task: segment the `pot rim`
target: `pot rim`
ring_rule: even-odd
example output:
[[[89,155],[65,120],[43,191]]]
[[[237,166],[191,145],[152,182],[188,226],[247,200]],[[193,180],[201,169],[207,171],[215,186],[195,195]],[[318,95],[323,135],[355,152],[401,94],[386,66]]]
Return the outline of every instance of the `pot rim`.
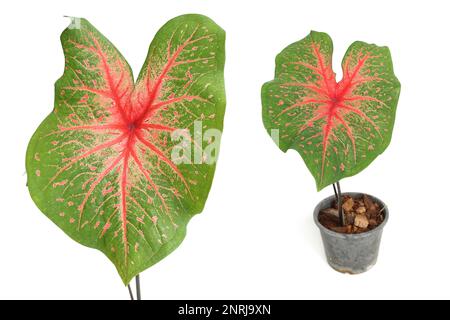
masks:
[[[382,207],[384,207],[384,221],[380,225],[373,229],[369,231],[363,233],[355,234],[345,234],[336,232],[328,229],[319,222],[318,216],[322,208],[321,205],[324,202],[334,199],[336,196],[332,195],[324,199],[317,204],[314,210],[314,221],[321,231],[326,233],[331,236],[340,238],[345,239],[359,239],[371,236],[375,233],[382,231],[389,219],[389,211],[387,205],[382,201],[378,198],[369,194],[365,193],[357,192],[345,192],[341,195],[359,196],[366,195],[370,197],[374,201],[378,203]]]

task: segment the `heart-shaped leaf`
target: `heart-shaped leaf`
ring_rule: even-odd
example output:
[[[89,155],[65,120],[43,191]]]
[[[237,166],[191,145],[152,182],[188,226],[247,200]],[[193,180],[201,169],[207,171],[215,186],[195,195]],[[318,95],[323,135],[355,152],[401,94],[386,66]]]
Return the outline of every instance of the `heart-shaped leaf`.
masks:
[[[368,166],[390,143],[401,85],[394,74],[390,53],[388,47],[380,47],[362,42],[354,42],[348,50],[342,62],[343,77],[338,83],[332,68],[332,59],[333,43],[326,33],[312,32],[306,38],[287,47],[277,56],[275,79],[265,84],[262,89],[263,119],[266,128],[279,144],[280,149],[285,152],[289,149],[294,149],[299,152],[316,181],[317,189],[320,190],[326,186],[339,180],[356,174]]]
[[[149,53],[138,79],[135,83],[131,69],[119,51],[85,19],[73,19],[71,26],[63,32],[61,39],[65,57],[65,73],[55,84],[55,106],[53,111],[42,123],[32,138],[27,153],[28,186],[33,199],[41,211],[73,239],[84,245],[102,250],[115,265],[125,285],[136,275],[164,258],[181,243],[185,235],[187,224],[192,216],[202,211],[210,189],[215,169],[215,162],[206,156],[206,149],[218,146],[220,136],[213,135],[222,129],[225,106],[224,82],[223,77],[225,32],[207,17],[196,15],[184,15],[171,20],[160,29],[150,46]],[[208,128],[215,131],[206,136]]]

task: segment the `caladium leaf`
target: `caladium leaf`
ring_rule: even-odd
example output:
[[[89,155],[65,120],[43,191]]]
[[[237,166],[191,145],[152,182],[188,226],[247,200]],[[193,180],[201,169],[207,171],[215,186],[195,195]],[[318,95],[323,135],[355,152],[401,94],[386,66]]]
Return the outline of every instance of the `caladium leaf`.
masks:
[[[136,82],[128,64],[116,48],[85,19],[74,19],[70,27],[63,32],[61,39],[65,57],[65,72],[55,85],[55,106],[53,111],[42,123],[33,136],[28,147],[26,162],[30,194],[40,210],[73,239],[84,245],[101,250],[115,265],[125,285],[136,275],[164,258],[178,246],[184,238],[187,224],[192,216],[202,211],[212,183],[215,165],[200,153],[199,159],[190,159],[190,155],[181,153],[184,159],[178,161],[172,157],[179,141],[172,138],[179,128],[188,139],[209,129],[222,130],[225,105],[224,82],[223,77],[225,32],[209,18],[198,15],[184,15],[171,20],[160,29],[150,46],[144,66]],[[200,137],[192,148],[199,152],[211,144]]]
[[[311,32],[306,38],[287,47],[277,56],[275,79],[264,84],[262,89],[263,121],[267,130],[277,141],[281,150],[285,152],[289,149],[294,149],[299,152],[316,181],[318,190],[343,178],[354,175],[368,166],[390,143],[401,85],[394,74],[390,53],[388,47],[380,47],[362,42],[353,42],[342,61],[343,77],[338,83],[332,68],[332,59],[333,43],[326,33]]]

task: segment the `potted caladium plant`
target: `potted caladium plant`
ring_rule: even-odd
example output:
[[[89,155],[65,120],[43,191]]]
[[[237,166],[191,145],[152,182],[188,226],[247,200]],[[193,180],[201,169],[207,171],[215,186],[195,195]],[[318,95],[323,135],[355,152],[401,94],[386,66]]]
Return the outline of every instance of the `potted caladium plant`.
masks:
[[[267,130],[275,139],[280,149],[285,152],[290,148],[298,151],[315,179],[318,191],[332,184],[334,189],[334,195],[322,201],[314,210],[314,219],[321,232],[329,265],[339,271],[353,274],[364,272],[376,263],[382,231],[388,219],[388,209],[382,201],[372,196],[359,193],[341,193],[339,182],[343,178],[355,175],[367,167],[390,143],[400,91],[400,84],[394,73],[389,49],[358,41],[353,43],[345,54],[342,64],[342,79],[338,82],[332,68],[333,41],[327,34],[313,31],[305,38],[285,48],[276,58],[275,79],[264,84],[262,88],[263,122]]]
[[[62,34],[61,38],[65,59],[64,75],[55,84],[55,104],[52,112],[41,124],[30,141],[26,157],[29,190],[32,198],[41,211],[74,240],[86,246],[100,250],[113,262],[126,286],[137,275],[165,257],[178,247],[185,237],[187,224],[193,216],[203,210],[212,182],[225,109],[224,79],[223,74],[225,55],[224,49],[225,33],[220,27],[207,17],[199,15],[183,15],[171,20],[161,28],[150,45],[149,52],[138,78],[135,82],[130,66],[117,49],[85,19],[72,18],[72,23]]]

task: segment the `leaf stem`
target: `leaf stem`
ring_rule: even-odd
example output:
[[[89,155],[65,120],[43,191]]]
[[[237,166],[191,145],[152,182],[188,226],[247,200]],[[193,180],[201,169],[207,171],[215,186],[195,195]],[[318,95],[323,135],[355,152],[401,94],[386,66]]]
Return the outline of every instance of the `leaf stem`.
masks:
[[[338,198],[338,195],[336,187],[334,183],[332,184],[336,200],[337,202]]]
[[[136,292],[137,298],[136,300],[140,301],[141,299],[140,279],[140,275],[139,274],[135,277],[136,287]],[[133,291],[129,283],[128,285],[128,290],[130,297],[130,298],[133,302],[135,299],[133,293]]]
[[[126,286],[128,287],[129,294],[130,296],[130,298],[133,302],[135,300],[134,297],[132,290],[130,286],[131,285]]]
[[[141,300],[141,296],[140,281],[140,276],[139,273],[136,277],[136,284],[137,300],[139,301]]]
[[[342,197],[340,185],[339,181],[337,181],[336,184],[333,184],[333,188],[335,193],[336,199],[338,206],[338,210],[339,218],[341,226],[346,226],[344,213],[342,207]]]

